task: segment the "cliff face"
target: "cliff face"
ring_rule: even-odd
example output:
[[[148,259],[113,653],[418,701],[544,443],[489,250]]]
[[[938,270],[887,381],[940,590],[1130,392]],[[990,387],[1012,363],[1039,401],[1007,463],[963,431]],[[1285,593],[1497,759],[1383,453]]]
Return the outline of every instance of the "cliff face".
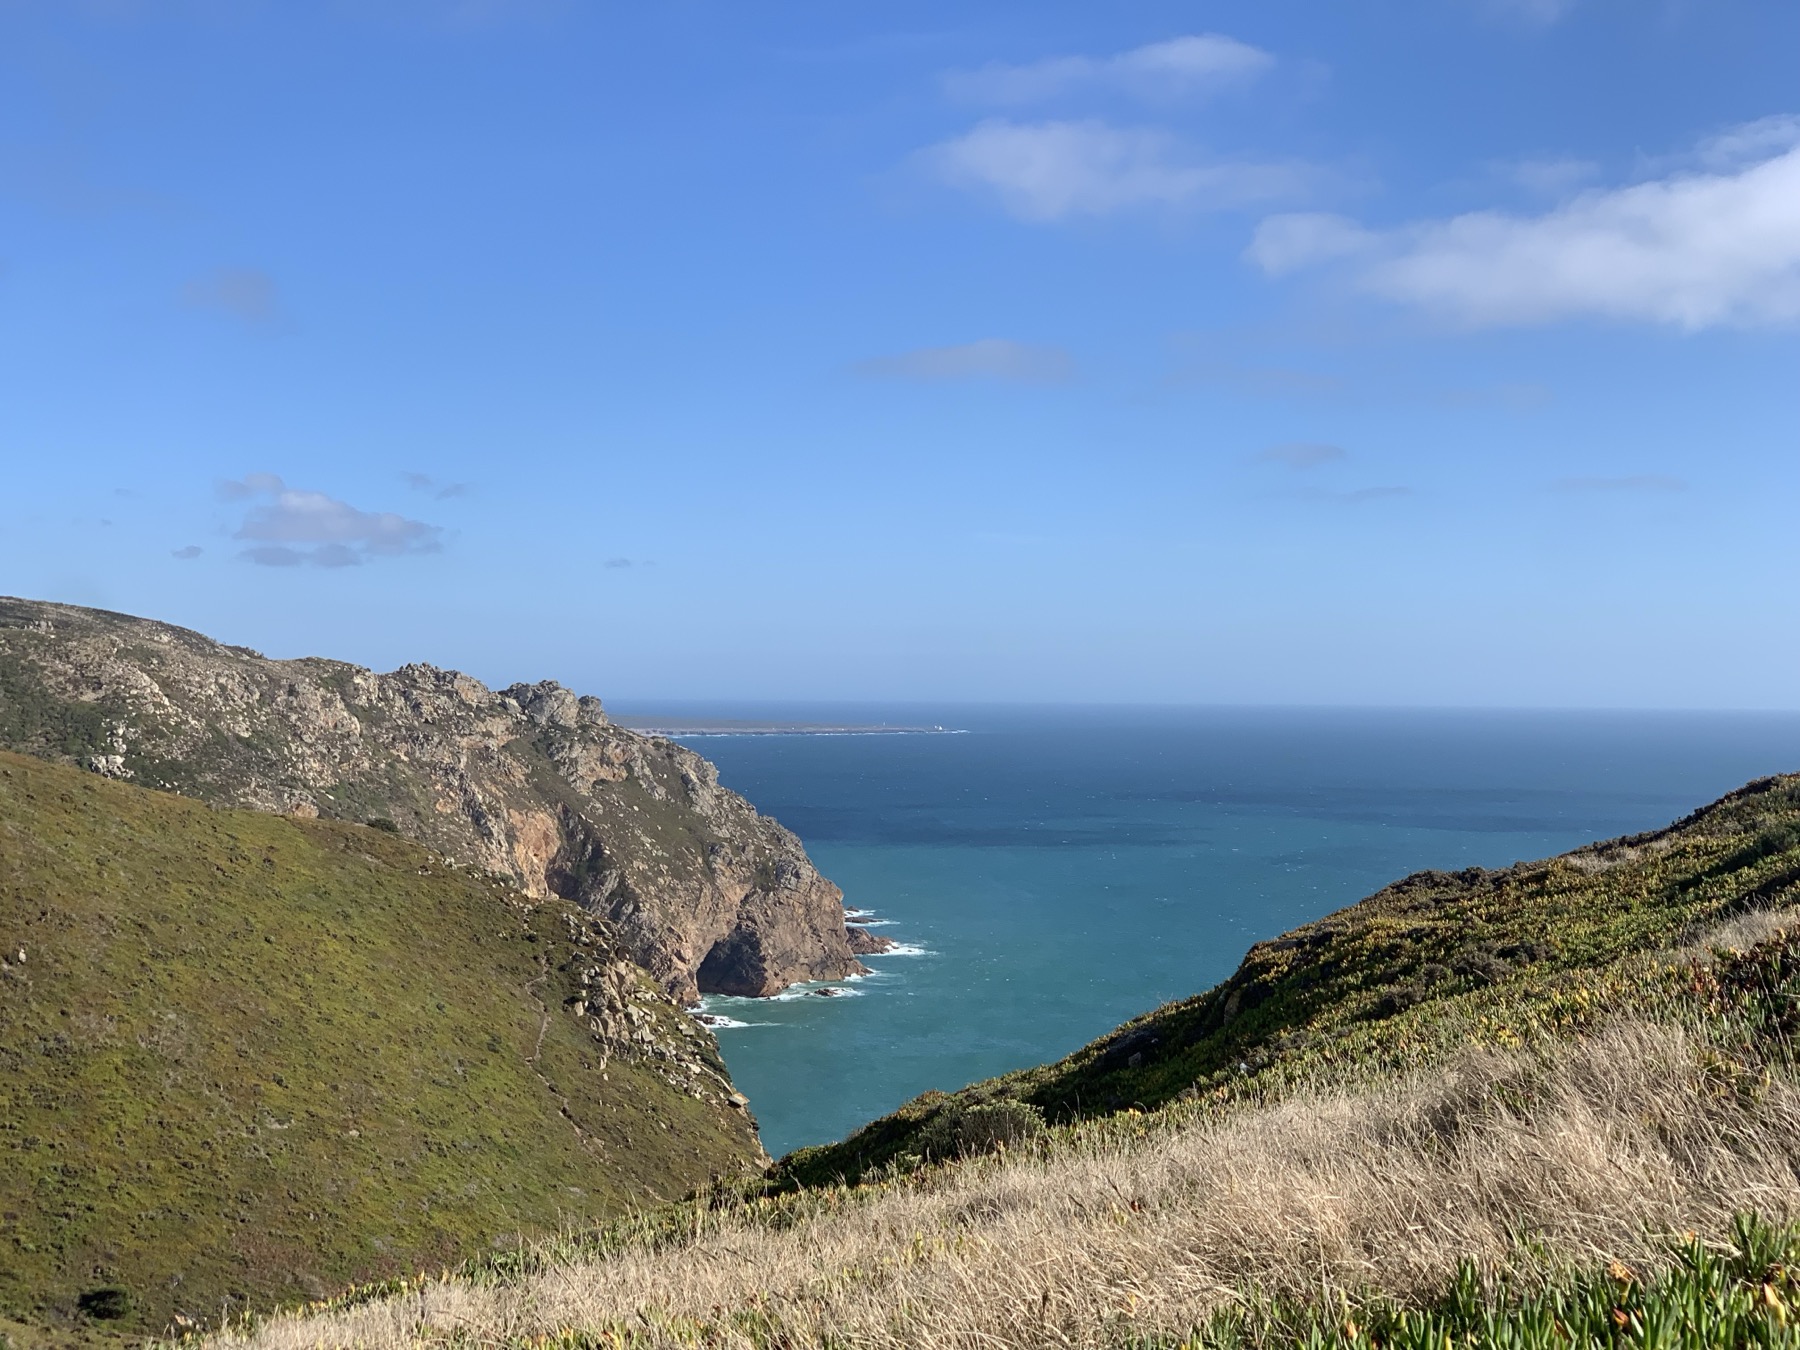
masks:
[[[860,970],[846,932],[840,890],[815,870],[796,837],[718,783],[714,766],[684,747],[610,725],[599,702],[548,682],[493,691],[464,674],[413,664],[386,675],[323,658],[277,661],[162,623],[93,610],[0,597],[0,747],[80,765],[103,775],[226,805],[298,816],[388,822],[445,858],[500,873],[532,897],[560,896],[612,921],[631,957],[677,998],[691,1002],[701,992],[767,996],[796,981],[839,978]]]

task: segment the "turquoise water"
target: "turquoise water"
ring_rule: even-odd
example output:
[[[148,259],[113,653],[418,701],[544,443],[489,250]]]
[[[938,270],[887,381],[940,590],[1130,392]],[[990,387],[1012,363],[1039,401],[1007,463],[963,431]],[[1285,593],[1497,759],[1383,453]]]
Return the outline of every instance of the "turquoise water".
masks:
[[[1250,944],[1342,906],[1412,870],[1506,865],[1604,837],[1659,826],[1757,775],[1800,769],[1800,715],[1750,715],[1050,709],[662,707],[622,708],[623,712],[937,724],[967,729],[963,736],[697,737],[688,742],[719,765],[723,781],[798,832],[821,869],[845,889],[847,903],[888,921],[878,930],[919,953],[869,958],[876,973],[831,999],[795,992],[779,1000],[708,999],[709,1009],[748,1024],[718,1033],[732,1075],[750,1097],[771,1153],[839,1137],[927,1088],[945,1088],[1061,1056],[1139,1011],[1202,990],[1229,974]]]

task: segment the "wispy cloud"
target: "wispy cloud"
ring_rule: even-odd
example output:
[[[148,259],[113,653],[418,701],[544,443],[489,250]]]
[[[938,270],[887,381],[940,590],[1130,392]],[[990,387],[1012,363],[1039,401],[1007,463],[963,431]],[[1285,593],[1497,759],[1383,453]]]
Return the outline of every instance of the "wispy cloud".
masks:
[[[951,72],[944,77],[945,90],[954,97],[968,101],[1017,106],[1047,100],[1083,90],[1097,89],[1153,98],[1205,93],[1247,82],[1271,67],[1275,60],[1269,53],[1222,34],[1184,35],[1107,57],[1062,56],[1025,64],[992,63],[977,70]]]
[[[1166,131],[1148,128],[1119,128],[1098,120],[1023,123],[991,118],[962,135],[920,152],[926,168],[944,184],[994,196],[1008,212],[1027,221],[1048,222],[1072,216],[1101,216],[1134,209],[1179,207],[1202,210],[1221,210],[1301,196],[1315,175],[1297,164],[1227,160],[1208,156]]]
[[[1679,168],[1689,162],[1705,170],[1720,173],[1731,173],[1784,154],[1800,146],[1800,114],[1779,114],[1732,126],[1702,139],[1690,154],[1670,157],[1671,168]]]
[[[223,481],[217,486],[220,498],[227,501],[241,501],[260,496],[280,493],[284,487],[283,478],[271,473],[251,473],[240,479]]]
[[[196,545],[189,545],[171,551],[171,556],[177,560],[190,561],[198,558],[204,553],[204,549]]]
[[[442,528],[392,513],[365,511],[322,493],[291,488],[277,475],[261,473],[220,484],[220,496],[231,502],[256,501],[233,536],[249,544],[240,556],[258,565],[280,567],[308,565],[337,568],[360,565],[378,558],[437,552],[442,549]]]
[[[188,282],[182,291],[183,301],[190,307],[213,311],[253,325],[272,323],[281,315],[277,285],[267,273],[254,269],[228,267]]]
[[[855,367],[856,372],[869,377],[930,382],[970,380],[989,380],[1033,384],[1062,384],[1075,379],[1076,367],[1072,356],[1060,347],[1028,344],[1006,339],[991,338],[960,345],[919,349],[896,355],[866,360]]]
[[[1618,476],[1565,477],[1550,484],[1552,491],[1574,494],[1665,494],[1685,491],[1689,486],[1685,480],[1672,476],[1657,474],[1637,474]]]
[[[1281,464],[1293,469],[1309,469],[1333,462],[1342,461],[1348,458],[1347,450],[1334,444],[1314,442],[1291,442],[1271,446],[1257,453],[1256,458],[1265,462]]]
[[[461,482],[446,483],[425,474],[411,471],[401,474],[402,479],[410,489],[417,492],[426,493],[439,500],[444,500],[464,495],[469,490],[469,484]]]
[[[1624,187],[1588,190],[1548,213],[1532,216],[1485,211],[1388,230],[1371,230],[1342,217],[1313,214],[1274,216],[1261,224],[1247,255],[1272,276],[1336,262],[1357,291],[1469,327],[1519,326],[1592,318],[1664,324],[1691,331],[1712,327],[1790,324],[1800,320],[1800,118],[1774,118],[1737,128],[1701,147],[1708,170],[1679,172]]]
[[[1541,156],[1498,161],[1489,167],[1495,176],[1532,194],[1547,198],[1565,197],[1599,176],[1601,166],[1593,161],[1570,156]]]

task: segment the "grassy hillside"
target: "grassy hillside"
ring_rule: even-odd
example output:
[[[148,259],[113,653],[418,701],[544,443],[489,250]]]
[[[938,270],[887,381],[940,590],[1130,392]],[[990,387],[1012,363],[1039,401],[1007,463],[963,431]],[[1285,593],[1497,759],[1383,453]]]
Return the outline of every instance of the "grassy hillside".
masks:
[[[1800,778],[1758,782],[1666,830],[1499,872],[1412,877],[1347,910],[1257,949],[1221,988],[1146,1016],[1063,1062],[917,1102],[837,1146],[790,1156],[776,1184],[733,1187],[400,1289],[373,1290],[214,1337],[215,1350],[414,1345],[809,1348],[1331,1346],[1349,1350],[1800,1345],[1800,1061]]]
[[[0,752],[0,1315],[40,1325],[160,1332],[177,1314],[216,1321],[222,1309],[321,1296],[351,1283],[455,1261],[526,1235],[599,1219],[742,1171],[760,1156],[751,1119],[734,1103],[711,1039],[615,950],[609,932],[564,901],[529,902],[493,878],[444,866],[405,838],[358,825],[230,811]]]
[[[1608,1010],[1642,1001],[1647,955],[1680,945],[1689,934],[1723,919],[1785,903],[1800,892],[1800,776],[1753,783],[1668,828],[1501,870],[1416,874],[1324,919],[1252,948],[1235,975],[1215,989],[1146,1014],[1059,1062],[980,1083],[955,1094],[929,1093],[836,1144],[799,1151],[781,1163],[789,1183],[825,1184],[1022,1130],[1193,1100],[1252,1099],[1325,1073],[1401,1070],[1430,1064],[1471,1041],[1503,1047],[1581,1027]]]
[[[890,1174],[857,1187],[803,1188],[777,1195],[724,1192],[462,1272],[231,1330],[211,1350],[389,1349],[425,1344],[656,1350],[907,1350],[1063,1346],[1149,1350],[1250,1346],[1402,1350],[1795,1346],[1800,1234],[1783,1226],[1800,1212],[1800,1088],[1793,1055],[1800,959],[1791,910],[1758,919],[1763,939],[1744,951],[1671,953],[1657,1006],[1620,1011],[1580,1036],[1505,1049],[1469,1045],[1432,1069],[1294,1084],[1278,1101],[1193,1102],[1054,1128],[1014,1147]]]

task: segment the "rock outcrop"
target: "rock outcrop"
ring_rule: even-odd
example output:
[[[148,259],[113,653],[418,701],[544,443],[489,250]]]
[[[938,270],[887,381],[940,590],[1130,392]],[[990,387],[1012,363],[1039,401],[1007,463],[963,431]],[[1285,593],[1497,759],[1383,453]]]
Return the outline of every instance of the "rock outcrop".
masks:
[[[101,611],[0,597],[0,747],[76,764],[105,775],[234,807],[389,825],[452,861],[503,875],[530,896],[561,896],[612,922],[631,956],[676,998],[691,1002],[703,991],[765,997],[799,981],[835,979],[858,972],[838,888],[818,873],[794,835],[719,784],[714,766],[683,746],[610,725],[600,702],[548,681],[494,691],[467,675],[416,663],[387,674],[325,659],[273,660],[168,624]]]
[[[891,939],[870,932],[868,928],[851,922],[847,927],[847,932],[851,949],[856,955],[869,955],[880,954],[894,949],[897,944]]]

